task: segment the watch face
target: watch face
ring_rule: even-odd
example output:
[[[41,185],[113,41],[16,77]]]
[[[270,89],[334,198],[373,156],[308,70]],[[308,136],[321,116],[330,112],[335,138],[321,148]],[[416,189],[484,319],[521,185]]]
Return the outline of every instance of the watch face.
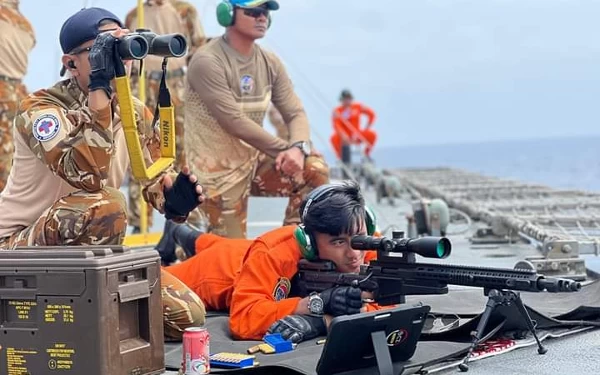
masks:
[[[312,313],[322,313],[323,309],[323,303],[322,299],[318,297],[313,297],[315,298],[311,298],[309,307]]]
[[[302,144],[302,148],[303,152],[305,155],[309,155],[310,153],[310,147],[308,142],[303,142]]]

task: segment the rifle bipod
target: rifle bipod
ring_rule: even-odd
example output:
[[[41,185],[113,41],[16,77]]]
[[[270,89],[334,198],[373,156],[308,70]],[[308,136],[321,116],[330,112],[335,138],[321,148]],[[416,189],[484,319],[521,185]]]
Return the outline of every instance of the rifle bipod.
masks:
[[[473,339],[467,355],[459,366],[459,369],[463,372],[468,371],[468,362],[474,349],[479,342],[480,338],[484,331],[486,325],[491,314],[496,306],[509,306],[514,303],[522,316],[524,318],[529,330],[533,335],[538,345],[538,354],[544,354],[548,351],[542,344],[537,335],[535,330],[535,326],[524,305],[520,297],[520,294],[511,290],[504,290],[490,289],[488,295],[488,300],[484,311],[475,331],[471,333]]]

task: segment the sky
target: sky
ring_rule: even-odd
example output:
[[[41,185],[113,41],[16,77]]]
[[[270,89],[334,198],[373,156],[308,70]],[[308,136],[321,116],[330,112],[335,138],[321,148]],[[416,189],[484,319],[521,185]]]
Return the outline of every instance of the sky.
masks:
[[[318,148],[326,148],[331,131],[330,115],[342,88],[349,88],[357,100],[373,108],[378,116],[375,125],[381,147],[549,137],[600,135],[600,25],[597,20],[600,9],[600,0],[383,0],[366,2],[357,0],[280,0],[281,9],[273,14],[273,24],[260,44],[278,53],[286,66],[309,117],[314,141]],[[103,7],[122,17],[138,2],[133,0],[21,0],[21,10],[34,26],[38,42],[30,57],[29,70],[25,80],[30,91],[49,86],[58,79],[61,52],[58,41],[60,27],[69,16],[85,5]],[[190,1],[197,7],[208,36],[220,35],[224,30],[215,20],[216,0]]]

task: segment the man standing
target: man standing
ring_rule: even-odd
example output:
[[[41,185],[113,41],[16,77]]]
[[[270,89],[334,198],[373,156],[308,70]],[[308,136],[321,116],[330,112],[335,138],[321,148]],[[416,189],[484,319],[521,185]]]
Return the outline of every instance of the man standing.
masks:
[[[188,45],[188,56],[168,59],[166,81],[175,111],[176,159],[175,169],[180,171],[185,162],[183,138],[184,127],[183,122],[183,105],[187,59],[201,46],[205,43],[205,34],[196,9],[193,5],[185,1],[173,0],[147,0],[144,4],[144,28],[159,34],[179,33],[185,37]],[[161,67],[162,63],[162,57],[149,55],[144,60],[144,67],[146,82],[146,104],[152,111],[156,106],[159,86],[162,75]],[[130,176],[128,185],[129,201],[129,225],[134,226],[134,233],[140,233],[140,196],[141,186]],[[137,6],[126,15],[125,27],[131,30],[138,29]],[[132,88],[134,95],[138,96],[138,82],[139,70],[134,67],[132,77]],[[152,225],[152,211],[149,206],[148,213],[148,226]]]
[[[123,241],[127,223],[124,198],[119,189],[130,163],[117,99],[114,91],[115,65],[120,59],[116,52],[116,40],[126,34],[121,21],[109,11],[99,8],[89,8],[81,10],[65,21],[60,31],[63,70],[69,70],[70,78],[57,82],[54,86],[34,92],[22,101],[15,118],[15,164],[11,171],[6,188],[0,195],[0,249],[10,249],[21,246],[121,245]],[[171,170],[162,173],[152,180],[142,181],[144,198],[167,218],[177,222],[184,222],[188,216],[203,200],[202,190],[188,168],[184,167],[175,179]],[[199,298],[174,277],[165,274],[161,281],[166,331],[169,337],[180,338],[186,326],[199,324],[204,321],[204,308]],[[160,136],[153,125],[153,114],[138,100],[133,99],[139,137],[148,165],[159,146]]]
[[[342,159],[342,148],[344,144],[359,144],[366,143],[365,154],[369,158],[378,135],[371,128],[375,120],[375,112],[370,108],[360,103],[353,100],[353,96],[349,90],[343,90],[340,96],[341,105],[335,108],[333,113],[332,120],[334,133],[330,139],[332,145],[339,159]],[[368,121],[365,128],[361,128],[361,115],[367,115]]]
[[[283,224],[300,223],[298,208],[304,196],[314,188],[328,182],[328,168],[322,157],[316,156],[311,148],[309,125],[302,103],[295,93],[291,82],[282,63],[276,55],[261,48],[255,41],[264,36],[270,24],[270,12],[279,9],[278,1],[271,0],[231,0],[222,2],[217,6],[217,19],[227,29],[223,36],[215,38],[192,56],[189,67],[185,114],[186,152],[191,165],[197,173],[201,184],[206,189],[207,199],[202,208],[209,218],[209,231],[229,238],[245,238],[248,196],[273,196],[290,197]],[[271,101],[280,112],[290,131],[289,142],[272,135],[261,126]]]
[[[27,95],[27,90],[22,81],[27,71],[28,63],[28,56],[36,43],[34,31],[32,26],[19,10],[19,0],[0,0],[0,58],[2,62],[0,66],[0,185],[0,192],[5,187],[11,168],[14,149],[12,124],[20,101]]]

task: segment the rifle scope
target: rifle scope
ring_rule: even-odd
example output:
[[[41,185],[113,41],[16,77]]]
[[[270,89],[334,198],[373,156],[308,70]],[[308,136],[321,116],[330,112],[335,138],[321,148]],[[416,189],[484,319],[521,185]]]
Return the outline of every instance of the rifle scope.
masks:
[[[360,235],[351,237],[351,248],[358,250],[375,250],[387,252],[412,252],[428,258],[435,258],[442,259],[448,257],[451,252],[451,243],[446,237],[425,237],[413,239],[407,238],[396,238],[392,239],[387,237],[378,237]]]

